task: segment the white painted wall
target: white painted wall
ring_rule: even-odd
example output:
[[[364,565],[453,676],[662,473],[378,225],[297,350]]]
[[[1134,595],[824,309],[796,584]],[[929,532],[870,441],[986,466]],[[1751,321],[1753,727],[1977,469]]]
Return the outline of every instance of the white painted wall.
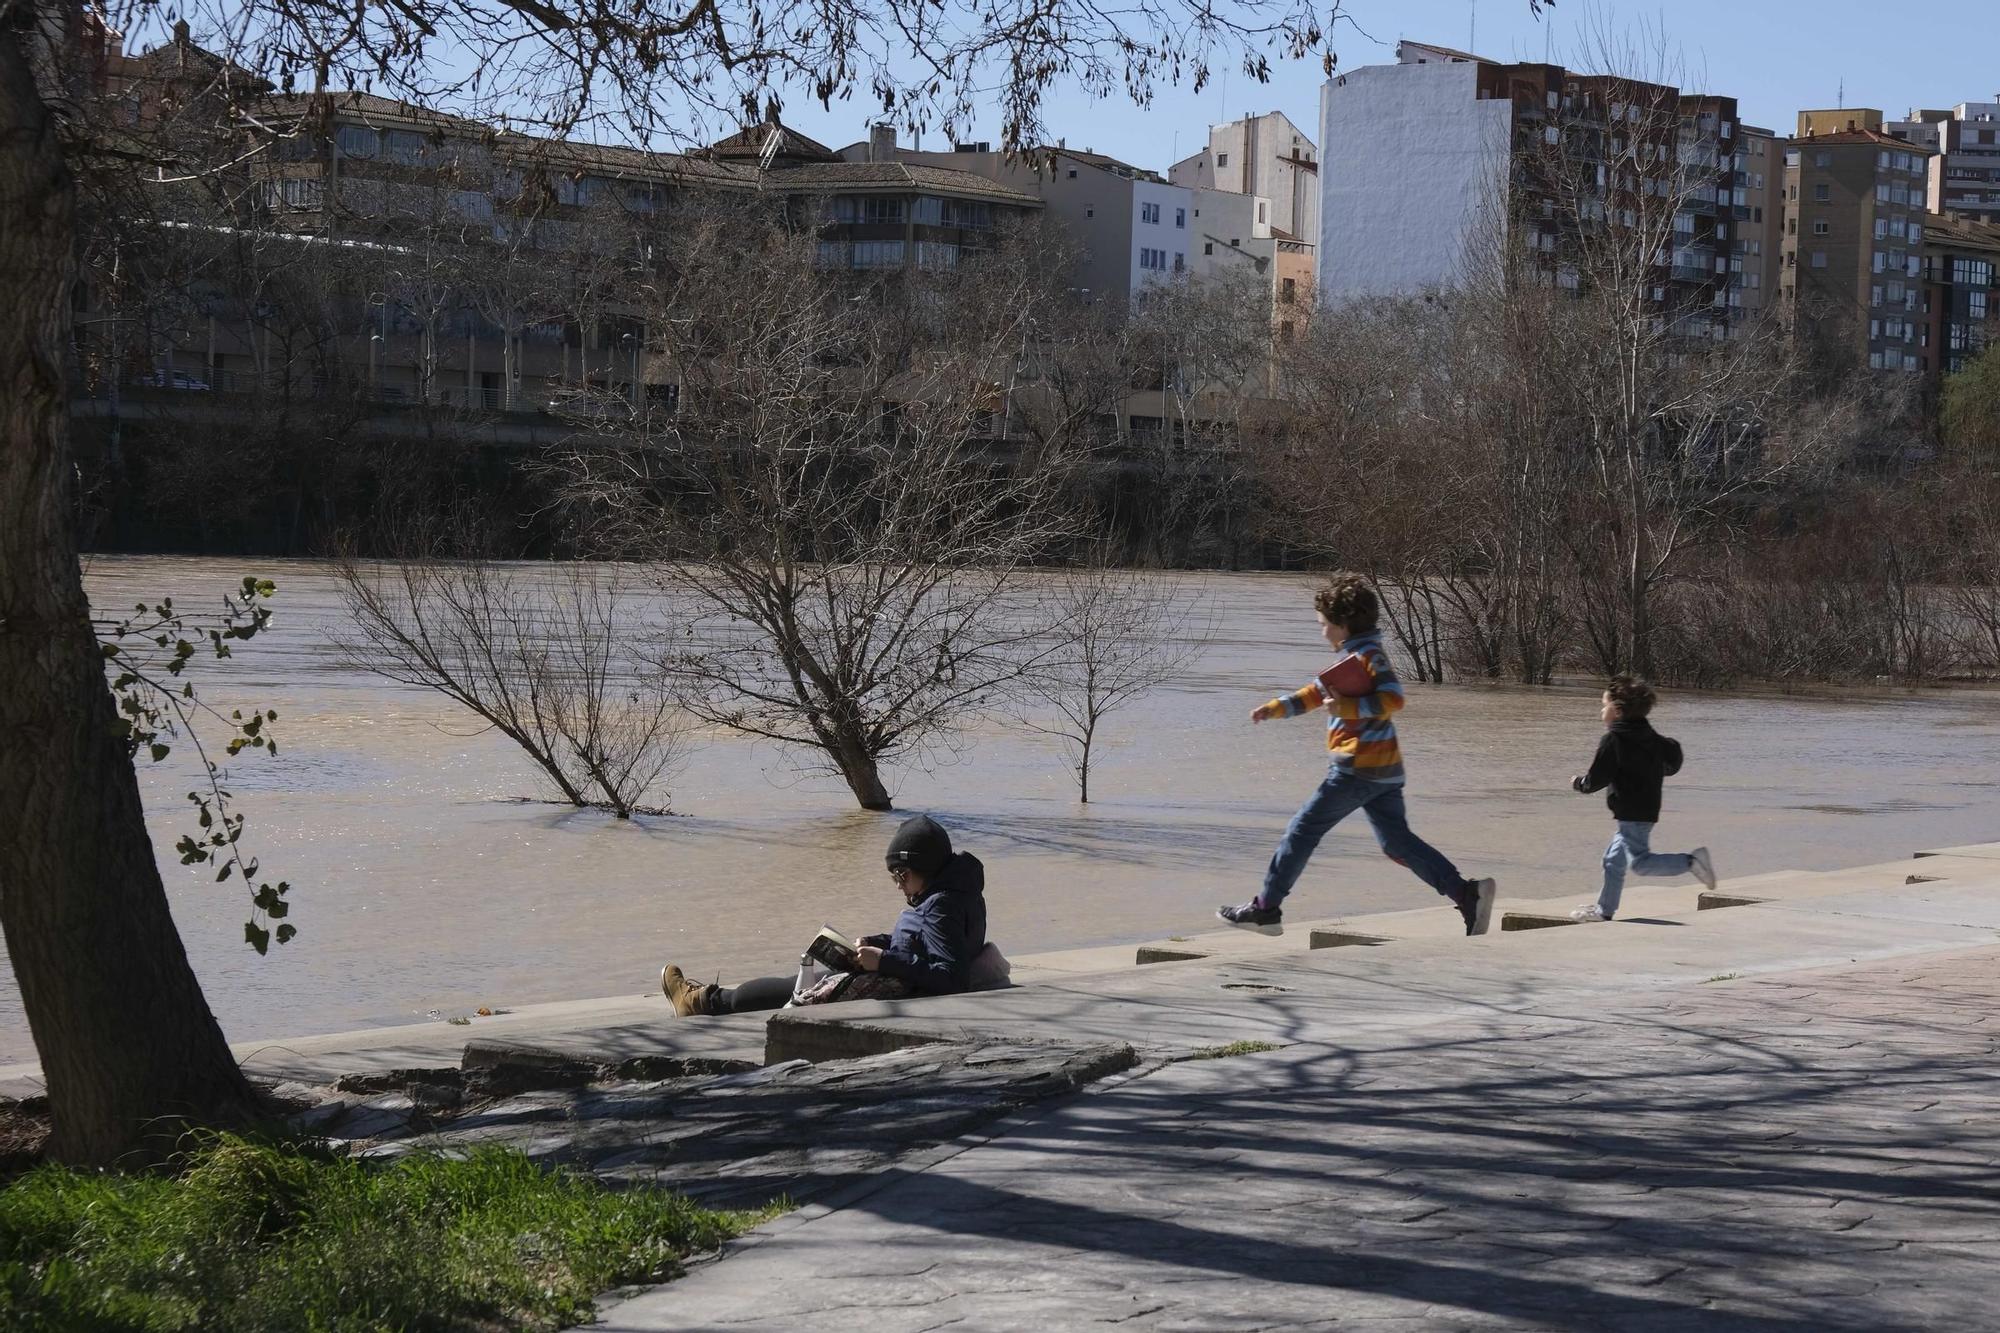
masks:
[[[1469,239],[1487,225],[1495,184],[1504,182],[1512,113],[1507,101],[1476,99],[1477,66],[1470,63],[1414,63],[1363,67],[1327,81],[1322,90],[1321,209],[1318,268],[1321,301],[1330,304],[1377,296],[1410,294],[1454,282],[1461,274]]]
[[[1160,182],[1136,180],[1130,182],[1132,192],[1131,235],[1127,258],[1130,266],[1130,289],[1135,296],[1150,282],[1173,280],[1174,255],[1179,254],[1186,263],[1193,247],[1194,191],[1186,187]],[[1142,270],[1139,263],[1141,247],[1164,251],[1167,257],[1164,271]],[[1159,222],[1146,222],[1144,204],[1158,204]]]

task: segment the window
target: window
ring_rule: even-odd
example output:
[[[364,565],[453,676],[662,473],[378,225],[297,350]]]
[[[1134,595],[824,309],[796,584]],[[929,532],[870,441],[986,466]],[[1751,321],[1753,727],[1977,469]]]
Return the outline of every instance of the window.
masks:
[[[1203,251],[1204,255],[1213,255],[1213,242],[1204,242]]]
[[[1908,224],[1907,234],[1909,242],[1914,246],[1922,241],[1922,225],[1914,220]]]
[[[852,246],[851,267],[858,269],[898,268],[903,266],[905,247],[904,240],[891,240],[855,241]],[[880,202],[895,203],[900,211],[901,200],[881,201],[869,200],[870,203]]]
[[[1812,222],[1812,234],[1816,236],[1827,236],[1830,232],[1830,224],[1826,221],[1820,220]]]
[[[1077,169],[1072,168],[1067,171],[1067,178],[1072,179],[1076,179],[1078,175]]]
[[[1821,168],[1828,168],[1831,164],[1831,153],[1824,151],[1815,152],[1815,157],[1814,166]]]
[[[1887,150],[1878,151],[1877,162],[1877,166],[1878,170],[1887,170],[1890,166],[1890,155]]]
[[[377,155],[378,139],[375,130],[363,126],[343,125],[337,130],[336,141],[340,152],[343,156],[360,159],[371,159]]]
[[[1257,205],[1257,221],[1262,224],[1268,220],[1267,215],[1268,204],[1264,201],[1260,200]]]
[[[937,225],[941,222],[943,214],[943,204],[941,199],[933,196],[919,196],[911,204],[911,219],[918,224]]]
[[[1148,224],[1158,224],[1161,217],[1160,207],[1158,203],[1142,202],[1141,207],[1141,221]]]
[[[1876,273],[1883,273],[1886,269],[1886,254],[1882,251],[1877,250],[1872,253],[1872,271]]]
[[[1796,216],[1786,217],[1786,233],[1793,236],[1797,236],[1797,220]]]
[[[1871,296],[1870,303],[1871,307],[1878,307],[1884,304],[1884,289],[1882,285],[1876,284],[1871,286]]]
[[[1874,237],[1878,240],[1886,239],[1889,231],[1889,224],[1887,218],[1877,217],[1875,220]]]
[[[1824,251],[1816,250],[1811,252],[1811,268],[1820,269],[1827,267],[1827,258]]]
[[[1175,252],[1174,256],[1173,269],[1177,273],[1185,270],[1185,256],[1184,252]]]
[[[1975,289],[1967,293],[1967,303],[1968,317],[1974,321],[1985,321],[1988,313],[1988,294],[1985,290]]]
[[[1282,279],[1281,302],[1287,304],[1293,304],[1296,299],[1296,280],[1290,277]]]
[[[318,209],[323,201],[323,181],[317,178],[291,178],[276,182],[272,202],[292,209]]]
[[[1094,207],[1086,207],[1086,218],[1094,218],[1095,212]]]
[[[1813,188],[1813,199],[1818,202],[1826,202],[1830,200],[1830,185],[1826,183],[1816,183]]]
[[[422,156],[424,139],[420,133],[404,130],[389,130],[382,137],[382,155],[387,160],[408,165],[416,165]]]
[[[1889,186],[1885,183],[1881,183],[1876,186],[1876,199],[1878,203],[1887,203],[1889,200]]]
[[[919,267],[932,270],[948,270],[956,267],[960,256],[960,248],[956,243],[923,240],[916,243],[916,262]]]
[[[1216,164],[1219,168],[1228,166],[1228,153],[1221,153],[1217,155]]]
[[[1182,229],[1186,228],[1187,210],[1184,208],[1177,208],[1175,226]]]

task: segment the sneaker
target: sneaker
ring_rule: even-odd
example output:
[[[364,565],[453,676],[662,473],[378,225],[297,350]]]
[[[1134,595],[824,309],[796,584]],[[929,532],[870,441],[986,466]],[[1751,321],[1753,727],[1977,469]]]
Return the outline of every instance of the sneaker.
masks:
[[[677,1016],[707,1015],[710,1011],[710,1001],[716,988],[712,985],[691,983],[677,966],[669,964],[663,968],[661,975],[661,990],[673,1005]]]
[[[1216,916],[1227,924],[1271,936],[1280,936],[1283,932],[1281,908],[1266,908],[1254,900],[1238,906],[1224,906],[1217,909]]]
[[[1709,849],[1705,847],[1698,847],[1689,854],[1691,863],[1690,868],[1692,874],[1709,890],[1714,890],[1717,885],[1717,878],[1713,868],[1712,859]]]
[[[1473,880],[1467,880],[1453,899],[1465,924],[1466,936],[1482,935],[1489,932],[1492,910],[1497,897],[1497,883],[1492,877]]]
[[[1609,922],[1612,918],[1606,915],[1598,904],[1593,902],[1580,907],[1570,912],[1569,916],[1572,921],[1581,923]]]

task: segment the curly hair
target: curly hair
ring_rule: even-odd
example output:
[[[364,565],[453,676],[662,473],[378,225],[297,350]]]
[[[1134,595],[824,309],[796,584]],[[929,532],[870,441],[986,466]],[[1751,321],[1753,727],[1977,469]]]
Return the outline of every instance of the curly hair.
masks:
[[[1379,608],[1378,598],[1364,576],[1344,571],[1333,576],[1327,584],[1315,594],[1314,607],[1327,621],[1343,626],[1351,633],[1362,633],[1375,630],[1378,624]]]
[[[1622,674],[1611,678],[1605,690],[1622,718],[1641,719],[1648,715],[1657,701],[1657,694],[1653,686],[1642,678]]]

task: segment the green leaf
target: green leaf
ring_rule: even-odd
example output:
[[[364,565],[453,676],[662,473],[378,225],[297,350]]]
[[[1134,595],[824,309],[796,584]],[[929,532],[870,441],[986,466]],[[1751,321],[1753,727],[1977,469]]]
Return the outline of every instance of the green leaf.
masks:
[[[259,954],[263,955],[267,952],[270,938],[270,932],[253,921],[245,921],[245,941],[254,947]]]
[[[287,943],[296,936],[297,930],[295,926],[288,924],[282,924],[277,929],[276,934],[277,942],[281,944]]]
[[[158,762],[164,759],[170,752],[170,745],[156,742],[149,746],[152,761]]]
[[[234,863],[229,861],[224,861],[216,877],[216,882],[220,883],[227,880],[233,871],[234,867]]]

